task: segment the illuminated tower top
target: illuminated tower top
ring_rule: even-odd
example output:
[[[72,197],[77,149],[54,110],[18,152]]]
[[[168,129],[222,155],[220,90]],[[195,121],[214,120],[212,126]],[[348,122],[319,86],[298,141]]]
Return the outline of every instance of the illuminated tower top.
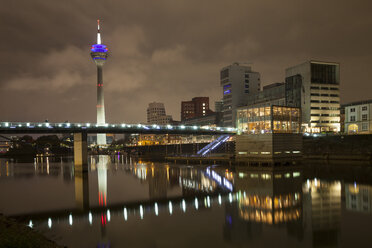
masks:
[[[108,49],[106,45],[102,44],[102,41],[100,31],[100,22],[101,21],[97,20],[97,43],[91,46],[91,56],[97,66],[103,66],[104,63],[108,56]]]

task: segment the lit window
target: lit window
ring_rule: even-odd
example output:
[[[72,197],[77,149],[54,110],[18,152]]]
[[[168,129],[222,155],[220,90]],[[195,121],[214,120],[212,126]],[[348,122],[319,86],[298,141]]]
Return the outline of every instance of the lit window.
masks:
[[[368,123],[362,123],[362,131],[368,131]]]

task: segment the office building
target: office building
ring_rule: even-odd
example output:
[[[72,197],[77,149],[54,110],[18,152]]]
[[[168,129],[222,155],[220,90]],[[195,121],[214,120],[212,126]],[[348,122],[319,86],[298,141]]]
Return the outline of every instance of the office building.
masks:
[[[147,109],[147,123],[150,124],[166,125],[172,122],[172,116],[170,115],[166,115],[166,113],[165,108],[163,103],[153,102],[154,103],[149,103],[149,105]]]
[[[222,114],[222,112],[213,112],[204,116],[196,117],[184,120],[183,122],[182,120],[182,124],[190,126],[214,126],[218,127],[221,126]]]
[[[266,105],[270,106],[271,105],[286,106],[286,105],[285,83],[274,83],[263,87],[263,90],[261,91],[256,92],[252,94],[246,99],[246,103],[245,106],[260,105]],[[294,106],[292,107],[296,107],[298,106]]]
[[[181,104],[181,121],[197,117],[201,117],[212,113],[214,112],[209,109],[209,97],[195,97],[190,101],[182,101]]]
[[[371,133],[372,127],[372,100],[365,101],[361,101],[349,103],[342,106],[345,115],[344,120],[344,131],[349,134],[366,134]]]
[[[247,98],[252,94],[256,92],[260,91],[260,73],[252,71],[250,66],[243,65],[243,63],[232,63],[234,64],[225,67],[221,69],[220,74],[220,85],[222,86],[223,100],[223,126],[235,127],[236,121],[236,111],[237,107],[241,106],[246,105]]]
[[[222,112],[223,110],[223,100],[219,100],[221,101],[215,101],[215,112]]]
[[[237,127],[239,135],[236,136],[235,143],[235,154],[237,161],[243,161],[253,159],[265,160],[273,164],[278,159],[292,159],[302,157],[302,134],[300,134],[300,127],[301,123],[300,119],[301,113],[300,108],[283,106],[267,105],[263,102],[262,104],[247,106],[238,108],[237,113]]]
[[[315,61],[311,60],[296,66],[286,69],[286,98],[288,106],[301,107],[302,117],[302,127],[304,132],[325,132],[329,131],[336,132],[340,132],[340,98],[339,94],[340,76],[340,67],[338,63]]]

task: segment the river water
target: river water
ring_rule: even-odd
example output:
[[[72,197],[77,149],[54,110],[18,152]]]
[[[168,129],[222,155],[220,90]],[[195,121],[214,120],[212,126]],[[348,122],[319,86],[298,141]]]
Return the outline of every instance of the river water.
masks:
[[[145,162],[121,156],[97,156],[89,158],[89,166],[86,172],[74,167],[72,159],[57,159],[39,158],[32,161],[0,160],[0,213],[16,218],[60,244],[70,247],[372,247],[372,171],[371,166],[354,163],[340,164],[319,164],[304,162],[300,166],[279,168],[239,167],[233,168],[215,165],[195,166]]]

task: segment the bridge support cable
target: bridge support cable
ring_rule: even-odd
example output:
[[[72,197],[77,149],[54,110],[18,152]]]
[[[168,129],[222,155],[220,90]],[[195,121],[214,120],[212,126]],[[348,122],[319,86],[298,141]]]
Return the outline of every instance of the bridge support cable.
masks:
[[[229,135],[222,135],[201,149],[197,152],[197,155],[206,156],[206,154],[207,154],[218,147],[222,144],[226,142],[231,136]]]

